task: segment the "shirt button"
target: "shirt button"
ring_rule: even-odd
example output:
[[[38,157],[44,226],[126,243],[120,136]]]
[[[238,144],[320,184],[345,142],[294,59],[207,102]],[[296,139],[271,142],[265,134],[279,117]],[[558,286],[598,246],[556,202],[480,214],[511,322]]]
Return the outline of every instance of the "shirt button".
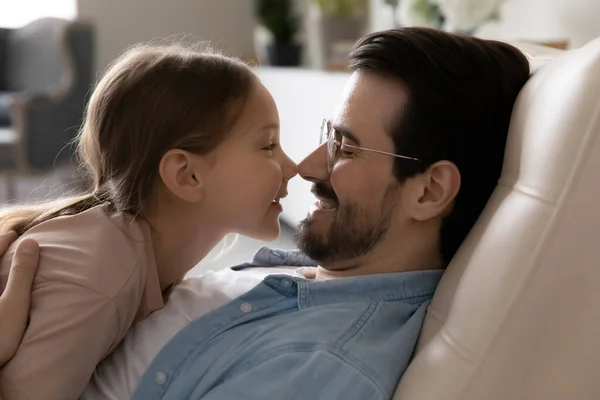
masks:
[[[155,375],[155,381],[158,385],[162,385],[166,383],[167,378],[165,374],[162,372],[157,372]]]
[[[242,303],[240,307],[241,311],[245,313],[247,313],[251,311],[252,309],[252,305],[249,303]]]
[[[287,288],[291,287],[292,283],[292,281],[288,279],[283,279],[282,284],[283,286]]]

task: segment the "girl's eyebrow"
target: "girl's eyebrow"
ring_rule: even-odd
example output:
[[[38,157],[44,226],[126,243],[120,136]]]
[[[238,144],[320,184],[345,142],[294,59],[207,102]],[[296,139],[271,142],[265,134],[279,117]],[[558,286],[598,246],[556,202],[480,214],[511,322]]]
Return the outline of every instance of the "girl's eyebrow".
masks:
[[[267,124],[260,129],[260,131],[265,131],[275,129],[279,129],[280,126],[279,123],[276,123],[272,122]]]

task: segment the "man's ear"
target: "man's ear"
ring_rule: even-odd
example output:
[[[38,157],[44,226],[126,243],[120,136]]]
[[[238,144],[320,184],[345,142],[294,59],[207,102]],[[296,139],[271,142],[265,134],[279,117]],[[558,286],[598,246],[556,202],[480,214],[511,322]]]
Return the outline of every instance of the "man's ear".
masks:
[[[171,149],[161,159],[159,165],[159,175],[164,185],[171,195],[186,202],[197,202],[201,200],[203,191],[203,183],[201,170],[200,166],[201,162],[200,157],[179,149]]]
[[[411,217],[422,222],[439,216],[444,216],[451,211],[455,198],[459,191],[461,183],[461,178],[460,173],[457,167],[454,163],[447,161],[440,161],[433,164],[422,174],[418,176],[410,183],[409,206]]]

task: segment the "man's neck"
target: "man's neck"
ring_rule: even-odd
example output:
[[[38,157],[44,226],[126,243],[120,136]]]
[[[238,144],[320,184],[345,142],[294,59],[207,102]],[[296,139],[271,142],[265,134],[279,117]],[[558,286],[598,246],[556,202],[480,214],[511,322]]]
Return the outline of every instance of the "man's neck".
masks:
[[[355,276],[390,273],[396,273],[420,270],[443,269],[445,265],[440,254],[437,240],[424,240],[416,235],[403,240],[393,240],[385,239],[372,248],[370,252],[362,256],[345,261],[328,264],[324,263],[317,268],[315,279],[330,279]],[[386,235],[393,238],[396,235]]]

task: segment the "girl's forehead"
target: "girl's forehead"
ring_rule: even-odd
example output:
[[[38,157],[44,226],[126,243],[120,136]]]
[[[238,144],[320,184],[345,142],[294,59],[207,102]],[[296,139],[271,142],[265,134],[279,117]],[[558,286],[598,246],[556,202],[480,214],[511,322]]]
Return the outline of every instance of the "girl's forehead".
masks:
[[[270,93],[259,83],[256,88],[252,91],[246,99],[236,122],[232,127],[233,131],[246,134],[252,132],[259,133],[264,131],[274,133],[279,133],[279,114],[275,103]]]

